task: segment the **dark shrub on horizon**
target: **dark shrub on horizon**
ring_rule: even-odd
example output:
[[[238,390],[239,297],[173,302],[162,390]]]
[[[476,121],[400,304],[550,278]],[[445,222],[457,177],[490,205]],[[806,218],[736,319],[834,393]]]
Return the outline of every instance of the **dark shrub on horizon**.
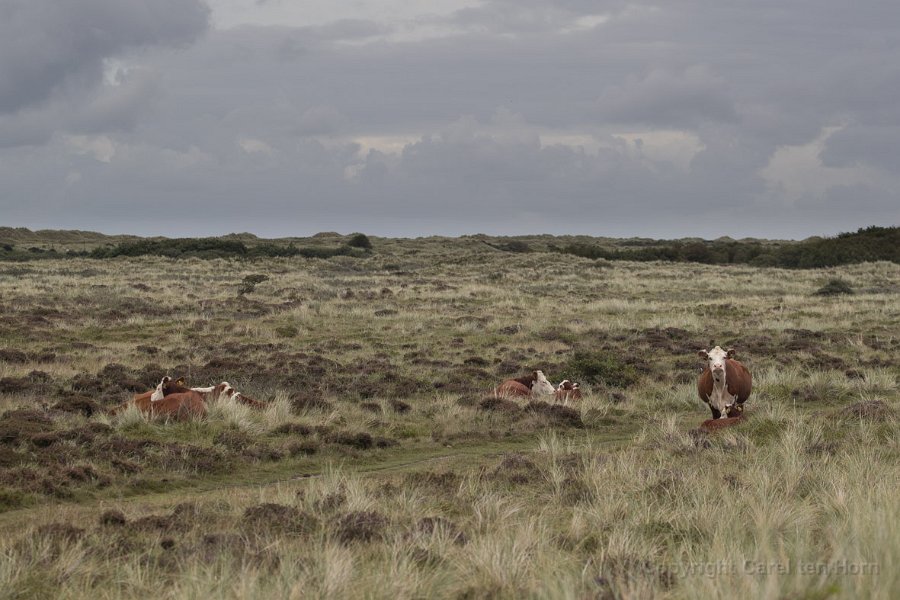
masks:
[[[355,248],[360,248],[368,250],[371,250],[373,246],[369,238],[365,234],[361,233],[357,233],[352,235],[351,239],[347,243],[348,246]]]

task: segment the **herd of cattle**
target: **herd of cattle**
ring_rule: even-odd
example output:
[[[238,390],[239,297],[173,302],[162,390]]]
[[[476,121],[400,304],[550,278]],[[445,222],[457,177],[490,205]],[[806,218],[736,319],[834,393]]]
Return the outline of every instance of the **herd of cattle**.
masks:
[[[725,350],[718,346],[709,351],[701,350],[697,354],[708,362],[698,379],[697,386],[700,399],[708,405],[712,413],[712,418],[702,424],[710,429],[734,423],[742,418],[744,404],[750,395],[752,387],[751,375],[745,366],[734,358],[734,349]],[[173,379],[167,376],[162,378],[156,389],[137,395],[131,400],[111,410],[111,414],[117,414],[131,405],[152,416],[173,417],[179,419],[201,417],[206,414],[208,404],[227,397],[256,409],[266,408],[267,404],[249,397],[237,391],[226,381],[214,386],[189,388],[185,386],[184,378]],[[566,404],[583,398],[579,384],[566,379],[555,387],[541,370],[535,370],[529,376],[505,380],[492,391],[497,398],[512,398],[551,399],[556,403]]]

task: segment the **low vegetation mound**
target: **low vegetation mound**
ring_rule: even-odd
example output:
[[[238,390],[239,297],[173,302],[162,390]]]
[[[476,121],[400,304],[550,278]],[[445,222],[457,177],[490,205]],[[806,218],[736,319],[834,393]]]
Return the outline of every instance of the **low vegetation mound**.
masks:
[[[624,388],[632,385],[638,381],[639,375],[636,368],[624,362],[613,352],[605,351],[577,351],[572,356],[566,370],[571,379],[592,384],[602,384],[612,387]]]
[[[833,278],[815,292],[815,295],[824,296],[847,295],[853,294],[854,292],[850,284],[844,280],[839,278]]]
[[[577,243],[553,248],[559,252],[595,259],[645,261],[692,262],[710,264],[743,264],[787,268],[820,268],[874,261],[888,261],[900,264],[900,227],[885,227],[871,226],[852,233],[844,233],[828,238],[815,237],[799,242],[765,243],[757,241],[722,240],[660,241],[645,247],[621,249],[585,243]]]

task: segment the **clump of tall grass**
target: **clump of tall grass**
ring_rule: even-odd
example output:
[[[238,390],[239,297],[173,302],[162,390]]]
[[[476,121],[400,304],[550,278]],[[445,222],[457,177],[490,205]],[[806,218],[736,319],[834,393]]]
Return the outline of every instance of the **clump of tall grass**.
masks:
[[[207,411],[207,421],[213,426],[221,424],[228,428],[236,429],[251,435],[262,435],[268,429],[263,421],[263,415],[249,406],[241,403],[230,397],[222,397],[208,404]]]

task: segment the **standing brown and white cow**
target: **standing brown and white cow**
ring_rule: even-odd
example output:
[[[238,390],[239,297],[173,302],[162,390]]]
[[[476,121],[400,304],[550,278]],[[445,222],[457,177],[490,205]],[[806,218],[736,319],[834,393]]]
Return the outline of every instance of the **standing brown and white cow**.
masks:
[[[702,350],[697,354],[708,361],[707,367],[698,378],[698,393],[702,401],[709,405],[714,419],[740,416],[743,411],[743,404],[751,394],[752,386],[751,374],[743,364],[733,358],[735,353],[733,349],[724,350],[717,346],[710,351]]]

